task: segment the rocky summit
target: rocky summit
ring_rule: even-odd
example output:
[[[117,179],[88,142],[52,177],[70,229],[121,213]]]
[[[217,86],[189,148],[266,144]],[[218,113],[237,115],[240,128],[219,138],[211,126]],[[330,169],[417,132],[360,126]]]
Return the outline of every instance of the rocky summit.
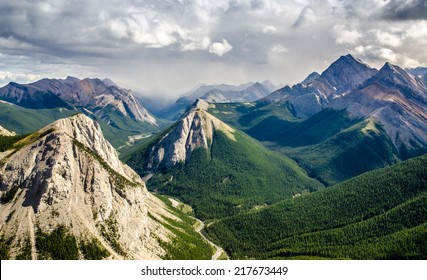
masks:
[[[180,162],[187,162],[191,157],[194,150],[201,147],[206,149],[211,145],[213,137],[214,130],[221,130],[233,140],[233,129],[206,111],[210,105],[202,99],[198,99],[181,119],[156,142],[158,143],[149,149],[146,164],[146,170],[154,172],[163,168],[169,169]]]
[[[59,120],[19,141],[13,148],[0,154],[0,191],[1,195],[0,214],[0,235],[10,246],[9,254],[11,258],[20,258],[24,255],[26,259],[56,258],[42,253],[44,248],[49,245],[42,241],[53,235],[59,238],[68,238],[66,244],[95,244],[105,257],[116,259],[153,259],[160,258],[166,253],[160,245],[161,241],[167,243],[173,238],[173,234],[160,222],[164,219],[180,220],[165,209],[166,205],[147,191],[144,183],[136,173],[120,161],[114,148],[104,139],[99,124],[81,113],[69,118]],[[71,258],[86,258],[86,255],[75,255]],[[59,246],[61,242],[56,240],[55,246]],[[64,237],[64,229],[69,233]]]

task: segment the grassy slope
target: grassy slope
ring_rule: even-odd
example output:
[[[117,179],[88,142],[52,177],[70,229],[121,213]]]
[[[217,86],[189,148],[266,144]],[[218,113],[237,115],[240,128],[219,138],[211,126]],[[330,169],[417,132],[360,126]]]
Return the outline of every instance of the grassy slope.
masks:
[[[54,121],[58,119],[70,116],[78,112],[74,110],[69,110],[64,108],[44,109],[27,109],[22,107],[1,103],[0,104],[0,125],[10,130],[14,131],[18,134],[25,134],[32,133]]]
[[[269,141],[277,143],[281,146],[296,147],[316,144],[324,141],[341,131],[344,127],[348,127],[356,121],[350,117],[349,113],[344,110],[338,111],[330,109],[326,109],[311,117],[304,120],[285,120],[275,116],[270,116],[249,129],[247,131],[248,134],[261,141]]]
[[[399,161],[399,154],[393,144],[380,125],[370,120],[362,120],[355,124],[334,135],[326,140],[317,144],[290,149],[291,148],[279,148],[279,150],[297,161],[299,165],[305,169],[312,176],[328,185],[332,185],[361,174],[368,171],[384,167]],[[277,149],[277,145],[273,147]]]
[[[295,198],[286,200],[261,210],[232,217],[213,224],[205,230],[209,237],[220,244],[235,258],[310,258],[314,257],[367,259],[414,258],[427,258],[427,156],[423,156],[382,169],[370,172],[329,188]]]
[[[265,204],[272,204],[284,198],[298,194],[319,189],[322,185],[309,177],[291,160],[268,150],[259,143],[242,132],[235,131],[236,141],[231,140],[221,132],[215,132],[212,146],[210,151],[203,149],[196,150],[191,159],[186,165],[177,166],[164,174],[156,174],[147,184],[148,188],[157,192],[175,196],[192,206],[197,216],[203,219],[213,219],[227,216],[245,211],[257,206],[261,208]],[[141,173],[141,161],[144,151],[142,150],[126,163]]]

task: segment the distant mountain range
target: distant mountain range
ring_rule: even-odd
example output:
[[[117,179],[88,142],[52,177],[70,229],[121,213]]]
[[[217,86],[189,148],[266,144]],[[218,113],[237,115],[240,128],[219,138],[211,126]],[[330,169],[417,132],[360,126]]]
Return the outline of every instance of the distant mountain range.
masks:
[[[113,109],[132,119],[149,123],[155,125],[156,121],[154,117],[149,114],[147,110],[140,105],[132,94],[130,90],[121,89],[115,83],[108,79],[103,80],[86,78],[82,80],[72,77],[68,77],[65,79],[43,79],[33,83],[24,85],[11,82],[0,90],[0,99],[26,108],[37,109],[48,109],[62,107],[70,109],[74,107],[83,108],[89,111],[107,122],[109,121],[108,114],[104,111]]]
[[[338,110],[345,109],[354,116],[360,118],[371,117],[382,125],[388,135],[398,149],[415,149],[427,147],[427,83],[418,76],[426,74],[425,68],[418,68],[407,72],[398,66],[387,63],[379,70],[372,68],[366,64],[350,55],[341,57],[317,77],[313,76],[304,82],[291,87],[287,86],[272,93],[259,101],[261,103],[286,103],[294,115],[299,118],[311,117],[325,108],[333,108]],[[419,75],[410,75],[411,72]]]
[[[64,79],[43,79],[33,83],[25,84],[10,83],[0,89],[0,125],[19,134],[31,133],[58,119],[82,112],[99,122],[107,139],[117,148],[121,147],[128,148],[128,144],[135,142],[128,137],[143,137],[139,135],[148,135],[161,129],[162,125],[139,103],[130,90],[122,89],[109,79],[80,79],[71,77]]]
[[[178,118],[184,113],[185,109],[199,98],[212,103],[222,103],[245,102],[252,102],[261,99],[277,89],[275,85],[269,81],[265,81],[262,83],[257,82],[253,83],[251,82],[237,86],[224,84],[216,85],[204,85],[200,86],[178,98],[175,103],[165,110],[160,115],[166,118],[174,120]]]

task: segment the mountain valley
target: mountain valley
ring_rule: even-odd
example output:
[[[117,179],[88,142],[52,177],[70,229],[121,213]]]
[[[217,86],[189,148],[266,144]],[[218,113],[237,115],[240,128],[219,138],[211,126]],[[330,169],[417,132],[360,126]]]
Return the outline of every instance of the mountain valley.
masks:
[[[144,107],[143,98],[134,96],[132,91],[121,88],[109,79],[45,79],[29,84],[10,83],[0,90],[0,235],[1,259],[209,259],[213,258],[230,259],[426,259],[427,199],[427,67],[405,69],[387,62],[378,70],[349,54],[340,57],[321,73],[314,72],[295,85],[278,88],[269,82],[232,85],[202,85],[183,95],[168,107],[153,114]]]

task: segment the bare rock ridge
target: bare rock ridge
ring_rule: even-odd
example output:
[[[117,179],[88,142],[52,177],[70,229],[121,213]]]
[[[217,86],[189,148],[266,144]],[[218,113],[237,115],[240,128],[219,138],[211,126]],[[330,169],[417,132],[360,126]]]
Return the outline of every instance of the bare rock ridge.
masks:
[[[184,115],[177,121],[173,127],[160,138],[156,145],[149,148],[146,170],[154,172],[162,168],[169,169],[180,162],[186,163],[190,159],[192,154],[195,149],[200,148],[208,149],[212,142],[214,130],[219,130],[225,133],[231,139],[235,140],[232,128],[210,114],[206,111],[211,105],[202,99],[198,99]]]
[[[58,120],[17,143],[14,149],[0,154],[0,192],[2,199],[0,206],[0,236],[10,241],[11,247],[9,254],[13,258],[20,254],[27,243],[31,249],[31,259],[39,258],[35,245],[38,232],[49,233],[62,225],[66,227],[76,239],[86,241],[97,240],[100,246],[109,252],[109,258],[118,259],[158,259],[165,253],[158,241],[169,242],[174,235],[160,223],[163,217],[178,220],[166,209],[166,205],[148,192],[142,179],[130,168],[119,160],[116,151],[103,137],[100,127],[96,122],[81,113],[72,117]]]
[[[96,115],[102,118],[103,108],[110,106],[116,109],[129,118],[153,124],[157,124],[155,118],[149,114],[147,110],[139,104],[130,90],[120,88],[110,80],[106,79],[102,81],[98,79],[91,79],[87,78],[82,80],[72,77],[68,77],[65,79],[43,79],[36,82],[24,85],[15,83],[11,83],[0,89],[0,99],[19,105],[23,107],[34,108],[77,107],[82,107],[89,110]]]
[[[6,129],[1,126],[0,127],[0,136],[12,136],[16,135],[16,133],[8,130]]]

